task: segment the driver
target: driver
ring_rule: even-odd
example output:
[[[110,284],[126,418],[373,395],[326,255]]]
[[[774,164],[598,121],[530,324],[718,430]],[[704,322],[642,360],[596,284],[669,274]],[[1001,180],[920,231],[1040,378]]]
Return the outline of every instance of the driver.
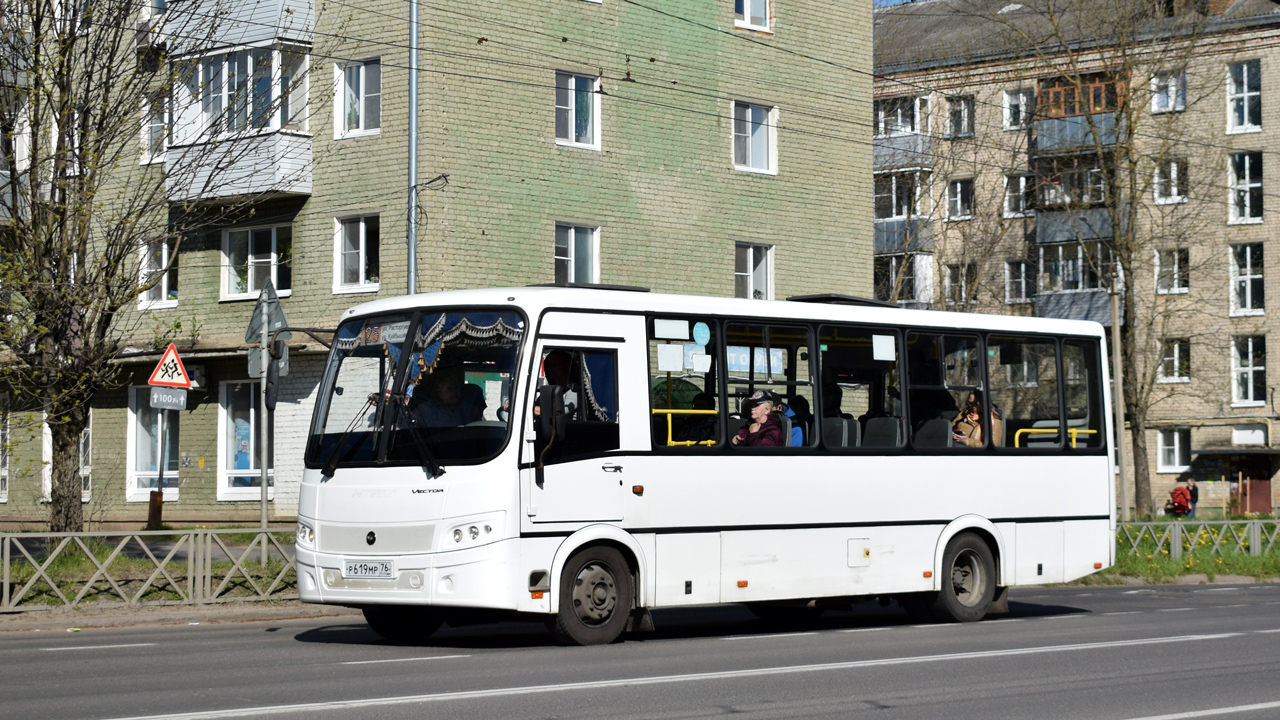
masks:
[[[473,394],[470,398],[464,394],[465,378],[464,368],[459,364],[438,369],[426,379],[426,397],[413,409],[414,419],[417,424],[436,427],[447,426],[460,426],[483,419],[484,401],[476,402]]]

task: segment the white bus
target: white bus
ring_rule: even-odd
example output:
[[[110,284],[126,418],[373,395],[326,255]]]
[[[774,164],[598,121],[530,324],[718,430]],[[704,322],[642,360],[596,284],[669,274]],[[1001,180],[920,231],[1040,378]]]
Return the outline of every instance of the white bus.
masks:
[[[501,617],[542,617],[560,642],[586,644],[613,642],[625,629],[651,626],[648,609],[744,602],[761,617],[813,614],[859,600],[894,598],[914,616],[973,622],[1004,602],[1008,586],[1068,582],[1114,562],[1115,500],[1104,329],[1092,322],[908,310],[840,296],[813,296],[778,302],[655,294],[636,289],[596,286],[472,290],[378,300],[344,312],[318,393],[299,502],[297,572],[303,601],[359,607],[376,633],[397,640],[423,639],[441,626]],[[782,426],[772,436],[747,424],[759,393],[782,402],[762,422]]]

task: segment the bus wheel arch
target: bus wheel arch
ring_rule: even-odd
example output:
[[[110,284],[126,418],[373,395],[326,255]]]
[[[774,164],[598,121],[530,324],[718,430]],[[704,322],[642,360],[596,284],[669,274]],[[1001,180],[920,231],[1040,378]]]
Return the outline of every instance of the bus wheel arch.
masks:
[[[993,607],[1000,594],[998,590],[1001,580],[1000,560],[1003,556],[999,532],[991,522],[975,515],[955,519],[940,533],[933,562],[933,590],[899,596],[899,602],[914,622],[945,621],[971,622],[982,619]]]
[[[966,532],[976,535],[987,544],[994,562],[995,582],[996,587],[1004,585],[1004,575],[1003,564],[1005,557],[1003,550],[1002,536],[998,529],[988,519],[978,516],[967,516],[955,519],[946,526],[940,535],[935,549],[934,566],[934,590],[940,589],[943,581],[945,555],[948,545],[955,536]]]
[[[631,536],[613,526],[592,526],[581,530],[565,540],[554,556],[551,583],[552,592],[551,605],[556,614],[549,618],[548,625],[556,639],[563,644],[600,644],[614,641],[627,626],[634,609],[642,606],[643,554]],[[594,585],[594,590],[583,585]]]

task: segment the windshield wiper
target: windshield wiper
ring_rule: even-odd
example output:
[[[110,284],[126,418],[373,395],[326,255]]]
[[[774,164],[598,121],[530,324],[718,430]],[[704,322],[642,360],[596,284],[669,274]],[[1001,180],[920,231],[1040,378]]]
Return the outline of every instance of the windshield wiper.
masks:
[[[322,476],[327,479],[332,479],[338,463],[346,458],[338,458],[346,439],[364,417],[367,410],[374,402],[372,395],[359,409],[355,416],[344,431],[338,437],[333,450],[326,461],[321,472]]]
[[[422,464],[434,478],[445,474],[445,468],[439,464],[428,445],[426,434],[414,417],[413,413],[404,413],[407,420],[405,426],[413,435],[411,444],[416,451]]]

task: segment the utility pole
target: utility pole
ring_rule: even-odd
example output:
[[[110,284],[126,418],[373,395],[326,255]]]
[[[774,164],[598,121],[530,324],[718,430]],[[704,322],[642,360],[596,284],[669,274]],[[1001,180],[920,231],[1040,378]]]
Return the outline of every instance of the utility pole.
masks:
[[[411,295],[417,293],[417,240],[418,218],[418,58],[419,24],[419,0],[409,0],[410,20],[409,35],[409,80],[408,169],[407,268],[407,293]]]
[[[1122,521],[1127,522],[1131,520],[1130,510],[1131,484],[1130,471],[1127,464],[1124,440],[1125,424],[1123,378],[1123,367],[1121,349],[1120,313],[1118,271],[1114,261],[1111,270],[1110,294],[1111,310],[1111,337],[1114,423],[1115,431],[1116,459],[1120,476],[1120,504]]]

